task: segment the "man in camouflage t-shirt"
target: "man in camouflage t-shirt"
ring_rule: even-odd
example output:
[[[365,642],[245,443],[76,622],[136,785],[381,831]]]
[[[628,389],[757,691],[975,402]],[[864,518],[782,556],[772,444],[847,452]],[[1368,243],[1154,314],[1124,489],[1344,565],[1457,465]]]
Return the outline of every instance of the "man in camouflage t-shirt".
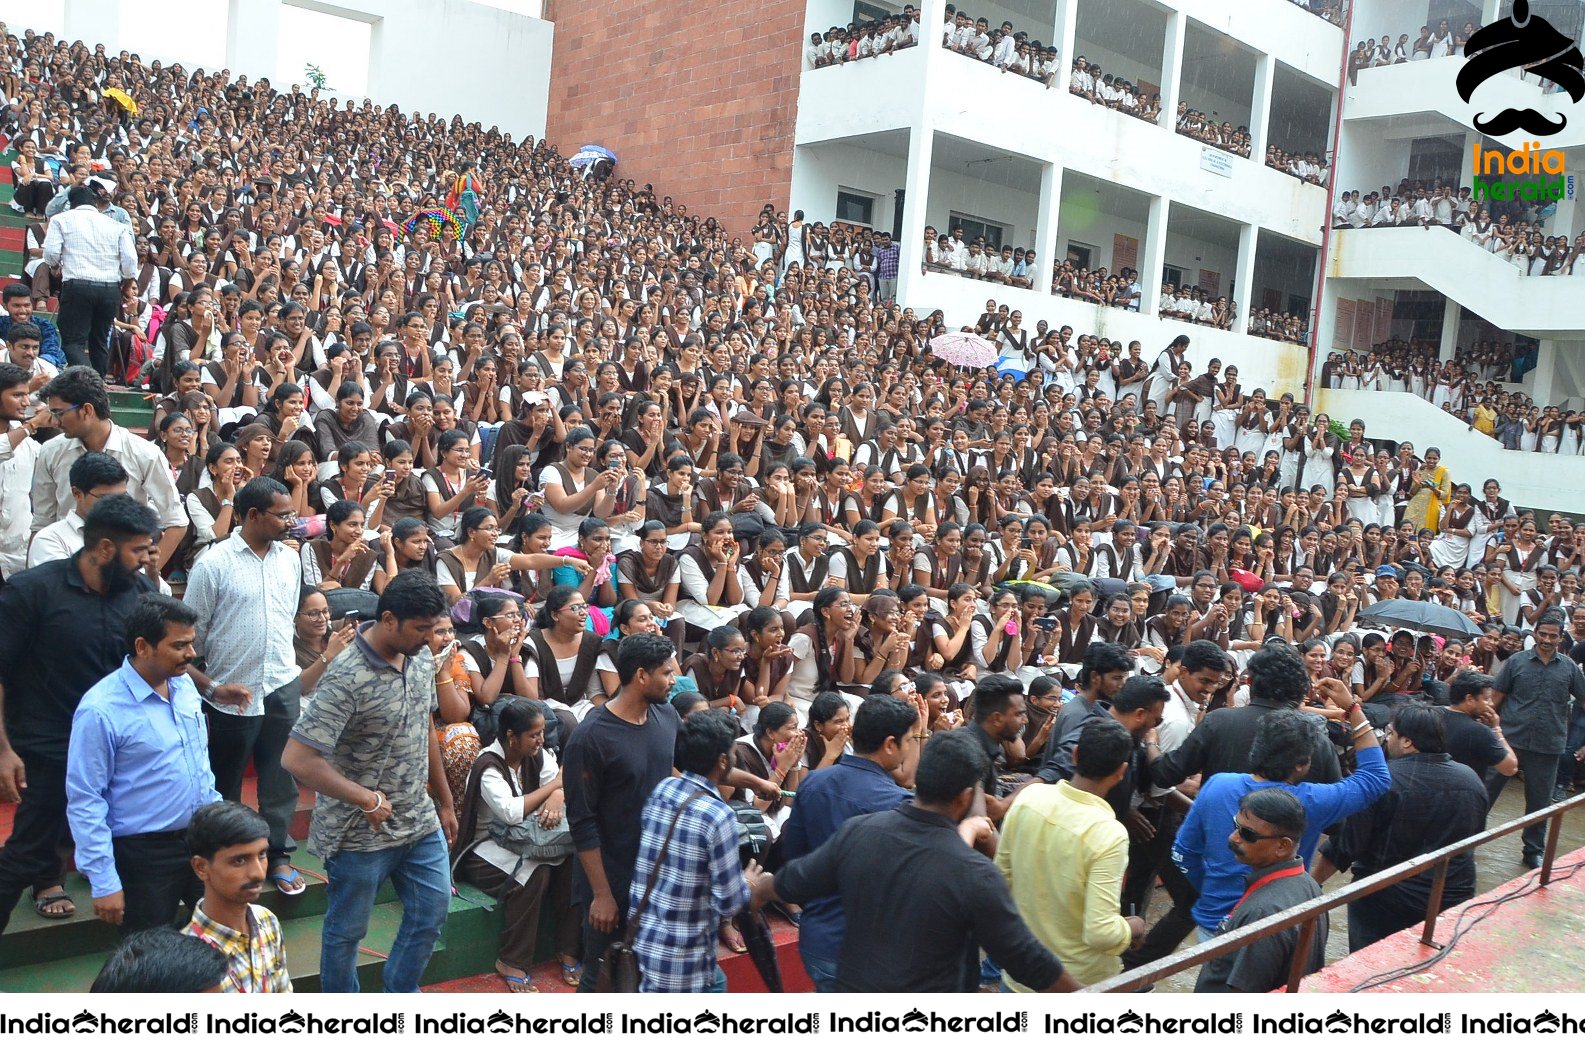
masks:
[[[282,762],[297,780],[318,792],[307,847],[323,859],[329,880],[327,909],[322,930],[321,988],[328,992],[358,992],[357,953],[382,882],[393,881],[405,915],[382,972],[385,991],[415,992],[446,918],[450,895],[448,848],[458,829],[430,717],[435,691],[435,665],[427,645],[434,623],[447,609],[434,579],[416,571],[399,575],[381,595],[375,622],[361,626],[354,640],[324,671],[312,702],[297,721]]]

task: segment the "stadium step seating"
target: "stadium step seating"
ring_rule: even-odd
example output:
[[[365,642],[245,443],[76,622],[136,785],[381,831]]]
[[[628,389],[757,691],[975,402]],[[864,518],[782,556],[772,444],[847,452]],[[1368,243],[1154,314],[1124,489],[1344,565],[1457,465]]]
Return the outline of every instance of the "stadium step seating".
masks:
[[[37,915],[26,895],[18,905],[0,942],[0,993],[86,991],[117,942],[116,930],[94,918],[89,888],[81,876],[72,871],[65,884],[77,905],[77,914],[68,920],[47,920]],[[431,985],[492,971],[499,946],[500,912],[480,890],[464,885],[452,897],[447,926],[423,979]],[[284,896],[270,883],[258,902],[280,918],[293,985],[297,991],[319,991],[320,934],[327,902],[325,880],[315,859],[300,848],[295,855],[308,888],[296,897]],[[366,991],[380,991],[379,970],[399,927],[403,910],[388,883],[379,894],[359,961],[360,986]],[[299,842],[306,840],[314,795],[302,791],[290,831]],[[0,807],[0,840],[9,835],[13,806]],[[257,805],[252,778],[244,783],[243,802]],[[542,956],[550,957],[548,942],[542,937]]]
[[[144,431],[151,426],[154,412],[153,403],[145,392],[121,387],[112,387],[109,391],[112,421],[133,431]]]

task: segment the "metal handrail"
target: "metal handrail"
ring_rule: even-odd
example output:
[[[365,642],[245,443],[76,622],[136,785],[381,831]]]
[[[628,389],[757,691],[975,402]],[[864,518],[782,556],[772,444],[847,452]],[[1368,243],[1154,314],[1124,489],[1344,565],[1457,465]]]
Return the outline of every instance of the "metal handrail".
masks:
[[[1297,926],[1301,927],[1286,989],[1290,994],[1299,991],[1317,925],[1334,908],[1345,905],[1435,867],[1436,873],[1429,899],[1421,944],[1440,950],[1434,936],[1450,862],[1455,857],[1543,821],[1550,822],[1538,881],[1542,887],[1550,883],[1564,813],[1585,804],[1584,794],[1481,832],[1438,850],[1401,863],[1240,929],[1087,987],[1086,992],[1130,992],[1229,953],[1266,936]]]

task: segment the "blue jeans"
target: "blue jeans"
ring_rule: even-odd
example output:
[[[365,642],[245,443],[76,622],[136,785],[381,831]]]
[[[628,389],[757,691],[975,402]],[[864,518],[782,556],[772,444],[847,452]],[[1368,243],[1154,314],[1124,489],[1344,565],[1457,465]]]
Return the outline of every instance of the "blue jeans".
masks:
[[[801,950],[801,959],[806,973],[814,985],[817,992],[824,993],[834,993],[838,991],[836,981],[837,965],[835,960],[819,958]]]
[[[715,977],[711,985],[706,991],[708,993],[725,993],[727,990],[727,978],[723,970],[718,964],[715,969]]]
[[[322,929],[321,983],[324,992],[358,992],[357,957],[359,944],[366,934],[379,887],[389,878],[403,907],[403,919],[383,970],[383,985],[387,992],[416,992],[447,916],[451,891],[447,848],[441,830],[402,846],[372,852],[340,851],[326,858],[327,906]]]

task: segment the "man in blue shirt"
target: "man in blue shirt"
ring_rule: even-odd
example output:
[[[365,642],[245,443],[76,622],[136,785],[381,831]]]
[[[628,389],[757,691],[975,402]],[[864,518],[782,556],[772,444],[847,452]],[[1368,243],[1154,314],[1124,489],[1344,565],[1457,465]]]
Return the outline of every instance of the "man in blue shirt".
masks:
[[[790,861],[818,850],[850,818],[864,814],[894,810],[912,797],[896,780],[900,771],[911,776],[925,733],[918,709],[906,701],[887,695],[872,695],[861,705],[853,721],[851,738],[855,754],[842,756],[833,766],[811,772],[801,784],[797,803],[783,829],[781,842],[785,859]],[[831,895],[808,901],[802,910],[798,945],[806,972],[820,992],[836,992],[837,961],[846,924],[839,895]]]
[[[152,593],[128,616],[126,638],[130,653],[120,668],[87,690],[74,715],[68,752],[66,781],[68,821],[76,844],[76,864],[90,882],[96,916],[126,932],[171,924],[182,902],[190,909],[202,897],[202,887],[190,864],[184,831],[197,808],[220,799],[211,770],[200,697],[187,671],[194,656],[196,614],[179,600]]]
[[[1339,681],[1326,679],[1316,686],[1330,704],[1346,709],[1346,722],[1352,734],[1357,758],[1357,770],[1338,784],[1302,783],[1312,758],[1312,727],[1297,711],[1278,710],[1264,716],[1252,747],[1253,773],[1219,773],[1205,781],[1174,841],[1173,858],[1200,895],[1192,910],[1202,941],[1214,935],[1244,893],[1249,867],[1231,853],[1228,842],[1242,798],[1252,792],[1271,785],[1294,793],[1304,805],[1308,823],[1297,852],[1308,866],[1323,829],[1367,808],[1387,791],[1392,783],[1380,745],[1359,704]]]
[[[4,286],[0,293],[0,303],[5,309],[0,315],[0,340],[8,340],[12,324],[27,322],[37,325],[41,334],[39,356],[59,368],[65,368],[66,362],[59,331],[55,323],[47,319],[34,316],[34,306],[31,289],[27,283],[14,282]]]

